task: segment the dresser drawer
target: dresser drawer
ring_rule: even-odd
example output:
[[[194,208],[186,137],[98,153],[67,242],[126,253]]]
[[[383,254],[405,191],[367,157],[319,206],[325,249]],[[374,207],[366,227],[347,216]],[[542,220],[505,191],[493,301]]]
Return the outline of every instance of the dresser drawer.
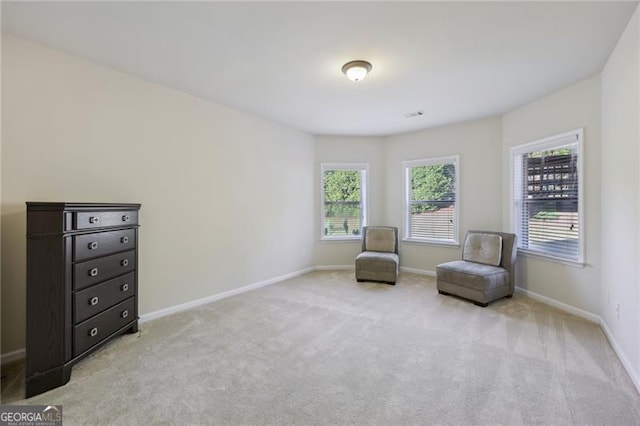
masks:
[[[73,237],[73,260],[77,261],[122,251],[129,250],[135,248],[136,229],[127,229],[118,231],[100,232],[91,234],[79,235]]]
[[[136,257],[136,250],[116,254],[97,259],[90,260],[73,265],[73,289],[77,291],[97,283],[122,275],[135,269]]]
[[[92,212],[75,212],[74,214],[73,229],[79,230],[82,229],[89,229],[116,226],[138,225],[138,211],[133,211],[114,211]]]
[[[73,294],[73,322],[78,323],[134,295],[135,293],[135,272],[130,273],[90,287]]]
[[[119,304],[84,322],[73,327],[73,356],[76,356],[98,343],[122,327],[136,319],[135,304],[135,298],[130,298]]]

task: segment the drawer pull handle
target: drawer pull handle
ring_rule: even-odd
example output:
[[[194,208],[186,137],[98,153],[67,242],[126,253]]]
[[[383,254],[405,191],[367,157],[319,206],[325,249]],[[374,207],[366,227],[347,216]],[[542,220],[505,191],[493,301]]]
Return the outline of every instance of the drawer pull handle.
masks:
[[[127,318],[128,316],[128,310],[124,310],[121,314],[122,319],[123,318]]]
[[[96,277],[98,274],[98,268],[93,268],[89,271],[89,275],[92,277]]]
[[[128,283],[126,283],[121,286],[121,291],[125,292],[128,291],[129,288]]]
[[[93,328],[88,332],[90,333],[88,333],[90,337],[94,337],[98,334],[98,330],[97,328]]]
[[[100,222],[100,218],[96,216],[91,216],[93,217],[89,217],[89,223],[92,224],[98,224]]]
[[[128,266],[129,262],[129,260],[128,259],[124,259],[121,261],[121,265],[124,266]]]
[[[89,304],[92,306],[94,306],[98,304],[99,303],[99,299],[96,295],[95,297],[93,297],[89,300]]]
[[[89,242],[88,247],[90,250],[94,250],[98,248],[98,242],[94,242],[96,241],[90,243]]]
[[[121,243],[123,244],[127,244],[129,242],[129,238],[126,236],[125,236],[121,238]]]
[[[130,220],[130,216],[128,215],[123,215],[122,217],[122,221],[125,222],[131,221]]]

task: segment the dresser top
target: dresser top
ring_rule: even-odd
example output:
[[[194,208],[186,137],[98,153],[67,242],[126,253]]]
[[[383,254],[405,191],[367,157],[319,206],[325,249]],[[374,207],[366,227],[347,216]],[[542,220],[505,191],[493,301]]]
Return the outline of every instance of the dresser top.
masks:
[[[132,203],[98,203],[76,202],[26,202],[27,210],[32,211],[56,211],[63,210],[86,211],[94,211],[99,210],[103,211],[108,210],[139,210],[142,204]]]

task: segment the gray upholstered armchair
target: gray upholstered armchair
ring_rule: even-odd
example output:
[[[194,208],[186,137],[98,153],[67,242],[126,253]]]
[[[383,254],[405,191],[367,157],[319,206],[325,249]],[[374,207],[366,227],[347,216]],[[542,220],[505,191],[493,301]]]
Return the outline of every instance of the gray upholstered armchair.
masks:
[[[437,288],[440,294],[452,294],[472,301],[477,305],[486,307],[488,303],[503,297],[509,298],[514,294],[516,257],[516,235],[511,233],[483,231],[469,231],[465,239],[462,256],[462,260],[449,262],[438,265],[436,269],[437,281]]]
[[[391,284],[395,284],[397,280],[399,264],[398,247],[398,227],[374,226],[363,227],[362,240],[362,252],[355,258],[355,272],[357,281],[377,281]]]

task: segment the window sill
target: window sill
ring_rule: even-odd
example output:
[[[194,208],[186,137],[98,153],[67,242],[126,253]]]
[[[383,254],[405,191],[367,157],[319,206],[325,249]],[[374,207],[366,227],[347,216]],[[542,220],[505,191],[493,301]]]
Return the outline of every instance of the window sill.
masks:
[[[566,265],[577,268],[583,268],[587,265],[584,261],[565,259],[542,253],[530,251],[525,249],[518,248],[517,253],[526,257],[543,260]]]
[[[362,239],[360,235],[356,237],[335,237],[329,238],[323,237],[319,240],[322,242],[338,242],[342,243],[349,242],[356,242],[361,243]]]
[[[459,248],[460,246],[459,242],[455,241],[448,241],[444,240],[440,241],[436,240],[430,240],[410,238],[402,238],[402,242],[422,244],[423,245],[444,246],[454,248]]]

